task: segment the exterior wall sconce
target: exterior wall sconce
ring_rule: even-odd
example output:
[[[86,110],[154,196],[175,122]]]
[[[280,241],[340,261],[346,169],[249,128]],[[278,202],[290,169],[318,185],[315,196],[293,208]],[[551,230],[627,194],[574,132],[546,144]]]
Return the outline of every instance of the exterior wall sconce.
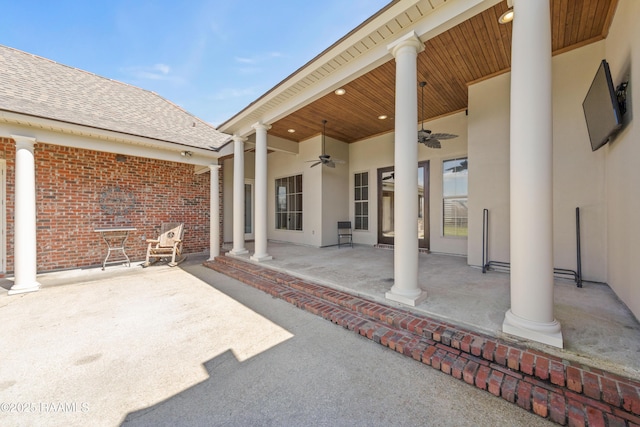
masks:
[[[190,151],[183,151],[179,154],[183,157],[190,157],[194,154]]]

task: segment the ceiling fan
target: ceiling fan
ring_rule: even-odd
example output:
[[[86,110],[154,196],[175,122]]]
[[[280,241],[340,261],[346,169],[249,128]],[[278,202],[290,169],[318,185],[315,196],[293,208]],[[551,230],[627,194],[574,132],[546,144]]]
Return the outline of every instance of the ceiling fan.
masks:
[[[344,160],[332,159],[330,155],[326,154],[325,147],[325,132],[327,120],[323,120],[322,143],[322,154],[318,158],[318,160],[314,160],[306,161],[314,163],[309,167],[314,167],[322,164],[326,166],[331,168],[335,168],[335,165],[345,163]]]
[[[421,125],[421,130],[418,131],[418,142],[421,143],[430,148],[438,149],[441,148],[441,144],[440,140],[452,139],[458,137],[458,135],[451,134],[447,133],[432,133],[431,130],[424,130],[424,120]],[[422,89],[422,108],[421,117],[424,118],[424,88],[426,85],[425,81],[418,83]]]

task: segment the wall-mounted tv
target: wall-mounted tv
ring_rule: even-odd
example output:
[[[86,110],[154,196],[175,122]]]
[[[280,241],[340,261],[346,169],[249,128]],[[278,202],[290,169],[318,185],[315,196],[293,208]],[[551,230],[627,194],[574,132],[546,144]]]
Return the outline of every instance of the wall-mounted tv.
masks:
[[[592,151],[595,151],[607,143],[610,139],[622,126],[622,117],[613,84],[609,67],[606,60],[602,60],[588,92],[583,102],[583,107],[591,145]]]

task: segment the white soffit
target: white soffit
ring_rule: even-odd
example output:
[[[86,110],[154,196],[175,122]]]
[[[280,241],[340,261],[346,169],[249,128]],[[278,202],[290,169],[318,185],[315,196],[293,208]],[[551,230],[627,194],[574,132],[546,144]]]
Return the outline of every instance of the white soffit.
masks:
[[[341,86],[392,59],[387,47],[390,43],[414,30],[423,42],[445,31],[488,8],[493,6],[503,0],[398,0],[338,42],[265,94],[254,103],[220,126],[217,130],[245,137],[255,132],[250,126],[256,122],[272,123],[310,103]]]

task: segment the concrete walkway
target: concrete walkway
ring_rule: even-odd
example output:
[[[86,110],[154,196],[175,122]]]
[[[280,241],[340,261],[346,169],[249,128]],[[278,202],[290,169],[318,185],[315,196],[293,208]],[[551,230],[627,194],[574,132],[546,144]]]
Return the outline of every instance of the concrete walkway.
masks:
[[[97,426],[134,425],[157,426],[266,425],[363,426],[396,425],[473,426],[486,425],[535,426],[550,425],[547,421],[495,397],[387,349],[241,283],[201,266],[202,258],[193,257],[175,269],[159,265],[147,269],[119,267],[54,273],[38,277],[44,288],[35,293],[12,296],[0,293],[0,349],[0,426]],[[11,282],[4,280],[1,285],[7,289]]]

